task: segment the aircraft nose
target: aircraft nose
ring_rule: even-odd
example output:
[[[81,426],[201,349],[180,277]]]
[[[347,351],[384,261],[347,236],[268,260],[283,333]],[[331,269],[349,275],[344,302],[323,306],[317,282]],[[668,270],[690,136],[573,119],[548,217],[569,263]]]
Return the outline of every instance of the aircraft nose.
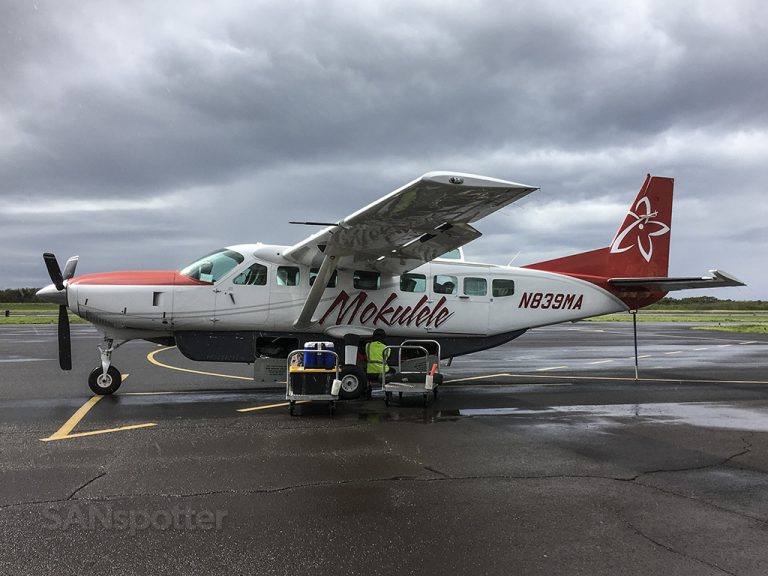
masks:
[[[46,302],[61,305],[67,305],[67,301],[66,290],[58,290],[53,283],[36,292],[37,297]]]

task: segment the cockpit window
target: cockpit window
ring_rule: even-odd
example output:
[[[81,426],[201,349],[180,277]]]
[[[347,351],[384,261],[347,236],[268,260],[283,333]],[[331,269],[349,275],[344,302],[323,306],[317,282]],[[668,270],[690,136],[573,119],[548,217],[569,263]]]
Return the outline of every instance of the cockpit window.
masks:
[[[211,253],[199,259],[182,269],[180,273],[184,275],[203,282],[216,282],[234,268],[244,261],[244,256],[236,251],[226,249],[222,249]]]
[[[235,277],[232,284],[239,285],[267,285],[267,267],[259,263],[255,263]]]

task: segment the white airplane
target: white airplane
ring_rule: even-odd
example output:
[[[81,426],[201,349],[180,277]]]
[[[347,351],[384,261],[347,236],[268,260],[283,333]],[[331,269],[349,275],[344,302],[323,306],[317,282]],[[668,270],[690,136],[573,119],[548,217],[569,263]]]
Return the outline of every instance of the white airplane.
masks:
[[[127,340],[140,339],[174,345],[191,360],[251,363],[262,357],[286,358],[288,352],[302,347],[306,341],[333,340],[342,353],[341,398],[355,398],[367,389],[366,371],[356,366],[357,340],[383,327],[391,345],[413,337],[439,340],[445,359],[497,346],[520,336],[528,329],[648,306],[673,290],[745,285],[728,274],[713,269],[709,277],[675,278],[667,276],[671,226],[673,179],[648,176],[609,247],[520,267],[465,262],[461,246],[482,235],[471,224],[538,189],[532,186],[469,174],[431,172],[292,246],[260,244],[237,245],[212,252],[178,271],[107,272],[74,277],[78,257],[68,259],[63,274],[53,254],[43,256],[53,283],[37,292],[40,299],[59,304],[59,353],[61,369],[71,370],[71,352],[67,309],[95,325],[104,335],[100,364],[91,373],[87,382],[95,394],[112,394],[121,384],[121,374],[111,363],[112,353]]]

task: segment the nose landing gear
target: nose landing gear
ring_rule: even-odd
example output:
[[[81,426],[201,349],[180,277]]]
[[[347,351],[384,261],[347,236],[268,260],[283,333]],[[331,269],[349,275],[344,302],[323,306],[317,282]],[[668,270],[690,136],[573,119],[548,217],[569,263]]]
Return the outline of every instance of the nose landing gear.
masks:
[[[114,351],[126,342],[119,343],[113,346],[114,340],[106,337],[104,341],[105,347],[98,346],[101,357],[101,366],[98,366],[92,370],[88,378],[88,384],[93,393],[99,395],[108,395],[113,393],[120,387],[122,380],[122,376],[118,369],[111,365],[111,356]]]

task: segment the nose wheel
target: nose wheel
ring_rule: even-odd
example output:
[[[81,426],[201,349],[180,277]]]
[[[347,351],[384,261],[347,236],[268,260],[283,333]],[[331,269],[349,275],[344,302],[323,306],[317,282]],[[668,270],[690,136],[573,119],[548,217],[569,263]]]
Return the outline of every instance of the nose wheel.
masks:
[[[99,395],[108,395],[113,393],[120,387],[122,380],[122,376],[118,369],[111,365],[111,355],[124,341],[113,347],[113,339],[105,338],[104,342],[105,346],[98,346],[101,357],[101,365],[96,367],[91,372],[88,379],[88,384],[93,393]]]
[[[121,384],[122,380],[122,376],[118,369],[111,365],[105,374],[103,368],[99,366],[92,370],[88,378],[88,384],[93,393],[99,395],[107,395],[111,394],[117,390]]]

